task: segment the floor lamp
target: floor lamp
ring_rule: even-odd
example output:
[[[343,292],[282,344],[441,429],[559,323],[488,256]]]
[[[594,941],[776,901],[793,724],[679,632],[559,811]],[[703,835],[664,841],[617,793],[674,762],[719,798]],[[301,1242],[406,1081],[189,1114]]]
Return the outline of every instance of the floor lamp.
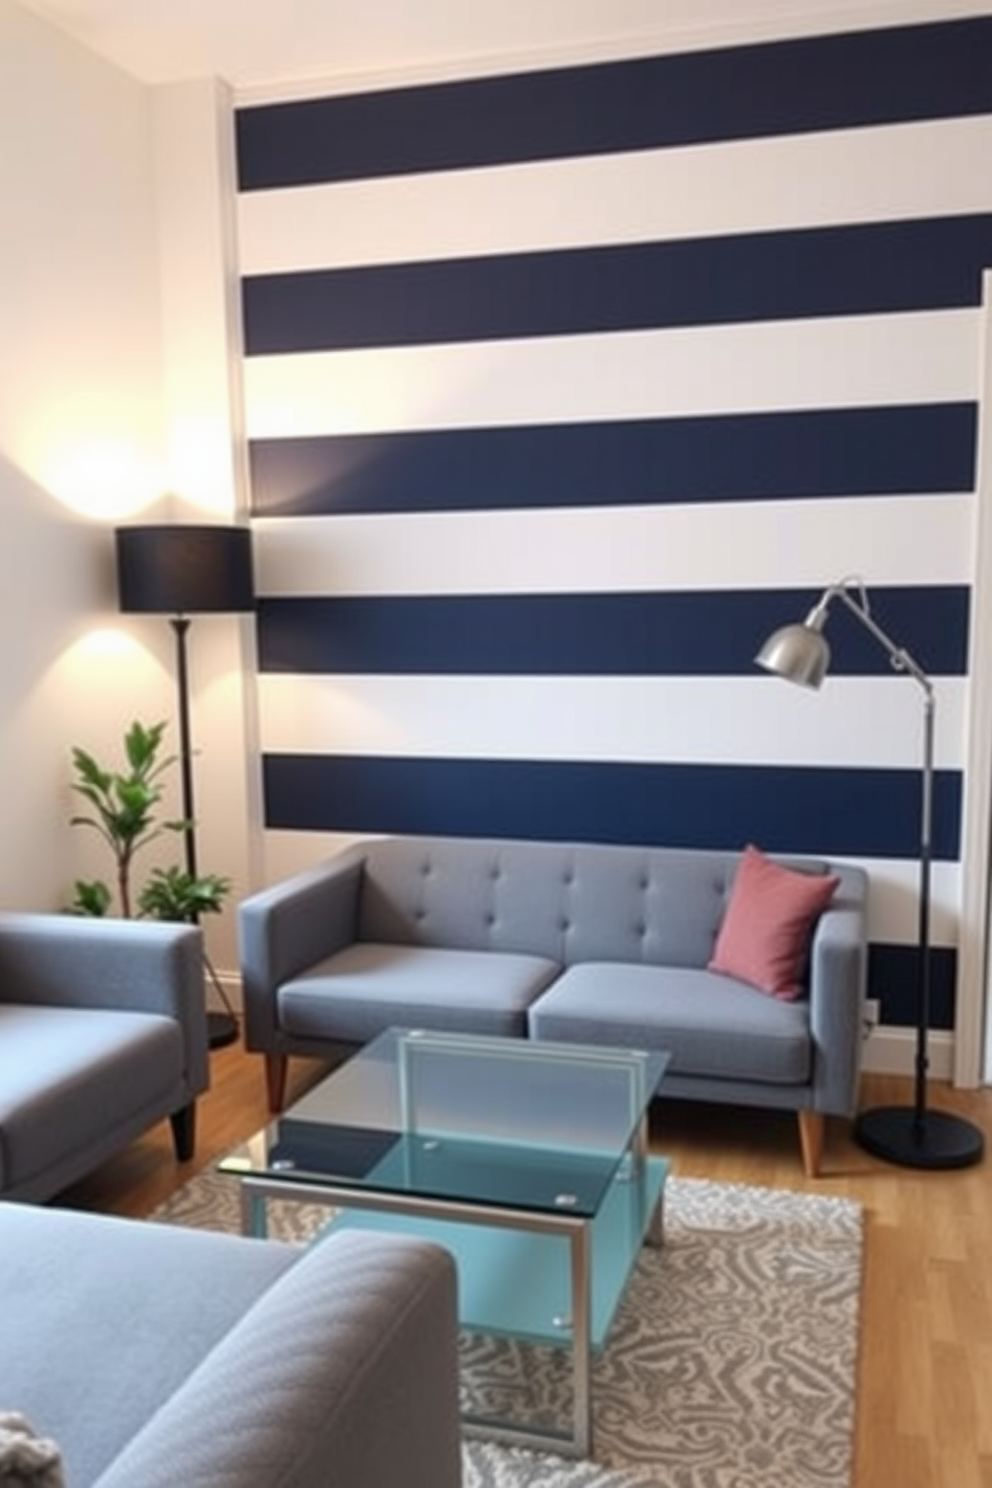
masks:
[[[196,838],[187,647],[191,613],[242,613],[255,608],[250,531],[246,527],[166,524],[121,527],[115,530],[119,607],[122,613],[168,614],[175,638],[183,818],[189,825],[183,834],[186,872],[197,878]],[[225,1011],[208,1013],[208,1040],[213,1049],[235,1041],[238,1031],[235,1013],[208,959],[207,968]]]
[[[857,578],[847,578],[827,588],[802,624],[786,625],[768,637],[755,659],[758,665],[788,680],[817,690],[823,682],[830,662],[830,648],[822,633],[833,601],[841,603],[884,649],[894,670],[912,678],[921,688],[924,700],[916,1019],[915,1097],[912,1107],[882,1107],[862,1112],[855,1120],[854,1138],[870,1153],[903,1166],[936,1169],[963,1167],[979,1161],[983,1152],[983,1135],[976,1126],[951,1113],[927,1108],[927,1049],[930,1014],[930,882],[932,847],[933,750],[935,704],[933,683],[907,650],[897,645],[872,617],[865,588]]]

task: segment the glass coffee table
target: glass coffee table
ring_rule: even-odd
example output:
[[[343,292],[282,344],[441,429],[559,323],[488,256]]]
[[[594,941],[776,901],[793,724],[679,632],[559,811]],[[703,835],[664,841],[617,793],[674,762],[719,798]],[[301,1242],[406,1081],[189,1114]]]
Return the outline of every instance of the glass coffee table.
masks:
[[[222,1159],[220,1170],[240,1178],[243,1232],[264,1237],[269,1199],[325,1204],[338,1210],[333,1225],[388,1228],[432,1238],[454,1253],[458,1268],[460,1325],[465,1331],[571,1351],[571,1409],[568,1426],[524,1424],[466,1410],[465,1430],[584,1457],[592,1450],[591,1370],[594,1354],[603,1347],[643,1242],[662,1243],[664,1187],[670,1164],[647,1150],[647,1112],[669,1062],[666,1054],[542,1041],[391,1029],[370,1043],[261,1132]]]

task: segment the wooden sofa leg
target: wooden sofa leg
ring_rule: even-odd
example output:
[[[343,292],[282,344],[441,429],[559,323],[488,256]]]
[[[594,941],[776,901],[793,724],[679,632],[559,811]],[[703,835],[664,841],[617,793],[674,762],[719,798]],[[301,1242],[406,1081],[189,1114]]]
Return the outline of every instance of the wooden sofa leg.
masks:
[[[285,1098],[288,1070],[288,1056],[266,1054],[264,1058],[269,1109],[271,1113],[278,1114],[283,1110]]]
[[[188,1162],[193,1158],[195,1149],[196,1117],[196,1104],[194,1100],[186,1106],[170,1114],[170,1120],[175,1155],[178,1162]]]
[[[804,1109],[798,1112],[799,1132],[804,1169],[807,1177],[814,1178],[819,1175],[825,1140],[825,1117],[823,1113]]]

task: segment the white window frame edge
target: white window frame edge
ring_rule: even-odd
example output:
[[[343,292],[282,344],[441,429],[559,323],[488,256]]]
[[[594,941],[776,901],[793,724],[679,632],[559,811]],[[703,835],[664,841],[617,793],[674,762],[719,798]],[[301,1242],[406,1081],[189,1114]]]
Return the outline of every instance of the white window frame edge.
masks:
[[[969,1089],[992,1080],[992,1019],[986,1026],[989,1001],[990,846],[992,842],[992,510],[992,433],[985,415],[992,392],[992,270],[983,273],[977,381],[978,417],[974,523],[973,527],[966,739],[966,760],[962,822],[962,885],[954,1049],[954,1084]]]

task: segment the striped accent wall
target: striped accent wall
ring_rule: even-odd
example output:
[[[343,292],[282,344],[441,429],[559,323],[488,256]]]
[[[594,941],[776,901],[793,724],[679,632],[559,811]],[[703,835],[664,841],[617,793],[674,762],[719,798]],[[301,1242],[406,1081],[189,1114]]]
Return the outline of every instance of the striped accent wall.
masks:
[[[739,847],[746,843],[863,863],[871,874],[871,989],[888,1024],[912,1024],[922,696],[841,608],[831,615],[832,677],[815,696],[758,673],[752,658],[768,631],[804,615],[826,584],[861,574],[877,618],[936,681],[934,1024],[952,1027],[958,918],[982,274],[992,252],[992,17],[239,107],[237,112],[245,392],[258,579],[259,696],[268,843],[287,868],[320,856],[338,834],[417,832]]]

